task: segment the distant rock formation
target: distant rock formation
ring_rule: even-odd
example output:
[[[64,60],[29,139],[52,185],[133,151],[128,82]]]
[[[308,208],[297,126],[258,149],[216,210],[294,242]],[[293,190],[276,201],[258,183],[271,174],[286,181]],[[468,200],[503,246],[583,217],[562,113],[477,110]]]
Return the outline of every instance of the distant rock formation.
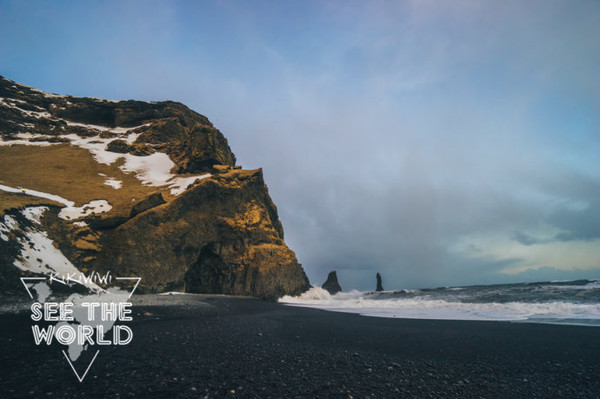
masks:
[[[337,279],[337,276],[336,271],[331,271],[328,276],[326,281],[322,286],[322,288],[326,290],[332,295],[342,291],[342,289]]]
[[[384,291],[384,289],[382,285],[382,279],[380,274],[378,272],[376,275],[377,284],[376,286],[376,290],[377,292]]]

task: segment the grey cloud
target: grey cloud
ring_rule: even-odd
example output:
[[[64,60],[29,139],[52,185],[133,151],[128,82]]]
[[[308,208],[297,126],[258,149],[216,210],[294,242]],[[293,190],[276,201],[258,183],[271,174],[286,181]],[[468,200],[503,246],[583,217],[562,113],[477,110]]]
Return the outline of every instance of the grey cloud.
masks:
[[[531,235],[522,232],[516,231],[515,230],[512,234],[512,239],[520,243],[520,244],[528,246],[538,244],[544,244],[549,242],[551,241],[540,239],[539,239]]]
[[[550,217],[550,221],[556,226],[566,231],[556,235],[556,240],[561,241],[585,240],[588,241],[600,238],[600,203],[597,202],[592,204],[586,209],[581,211],[565,210],[561,210]]]

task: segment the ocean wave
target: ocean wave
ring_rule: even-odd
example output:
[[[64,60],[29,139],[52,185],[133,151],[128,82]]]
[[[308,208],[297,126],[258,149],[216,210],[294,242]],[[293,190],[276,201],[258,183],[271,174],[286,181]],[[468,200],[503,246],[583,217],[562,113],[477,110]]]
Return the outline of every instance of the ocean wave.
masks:
[[[288,296],[281,298],[279,302],[293,306],[300,306],[317,308],[327,310],[362,314],[368,316],[403,318],[469,320],[535,321],[539,322],[550,321],[554,323],[571,324],[573,320],[586,321],[582,324],[589,324],[600,325],[600,303],[578,303],[566,300],[557,300],[534,302],[511,301],[501,302],[494,301],[482,302],[474,302],[464,301],[463,297],[446,296],[442,299],[429,295],[418,295],[413,297],[389,296],[381,296],[377,293],[354,291],[330,295],[327,291],[317,287],[313,287],[304,294],[294,297]]]
[[[590,281],[586,284],[574,285],[554,284],[547,286],[553,289],[576,290],[587,290],[600,289],[600,281],[596,280],[592,280],[594,281]],[[564,283],[566,282],[561,282]]]

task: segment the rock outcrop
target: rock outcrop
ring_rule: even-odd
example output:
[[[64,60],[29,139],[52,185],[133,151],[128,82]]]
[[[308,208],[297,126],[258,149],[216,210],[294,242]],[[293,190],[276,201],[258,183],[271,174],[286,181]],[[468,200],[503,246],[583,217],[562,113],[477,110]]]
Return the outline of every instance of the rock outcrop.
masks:
[[[328,275],[327,279],[323,285],[322,284],[322,288],[326,290],[332,295],[342,291],[342,289],[337,279],[337,276],[336,271],[331,271]]]
[[[308,280],[293,251],[286,246],[276,207],[269,195],[261,170],[244,170],[235,165],[235,157],[222,133],[205,117],[176,102],[113,101],[48,94],[0,77],[0,180],[8,186],[42,191],[61,198],[59,202],[43,200],[51,205],[36,221],[26,217],[29,207],[41,204],[37,194],[0,192],[6,200],[0,207],[0,288],[9,287],[17,274],[46,271],[43,248],[29,248],[40,253],[39,265],[27,257],[25,248],[35,230],[45,234],[50,245],[81,271],[111,272],[116,276],[142,276],[137,292],[157,292],[175,290],[188,292],[248,295],[271,299],[286,295],[296,295],[310,288]],[[73,203],[70,216],[62,214],[67,202]],[[167,165],[166,170],[154,170],[155,166]],[[45,169],[28,163],[42,163]]]
[[[378,272],[376,275],[376,290],[377,292],[384,291],[384,289],[382,285],[382,279],[380,274]]]
[[[171,101],[156,102],[128,101],[115,101],[52,95],[14,82],[0,76],[0,135],[5,140],[15,139],[14,135],[21,133],[42,134],[52,136],[58,136],[72,133],[82,136],[93,136],[97,134],[88,126],[100,126],[109,128],[141,126],[136,131],[139,135],[133,144],[150,144],[154,150],[165,152],[178,167],[176,173],[195,173],[210,170],[214,164],[235,166],[235,157],[222,133],[204,116],[192,111],[183,104]],[[112,150],[127,152],[134,150],[135,146],[129,146],[125,143],[114,143]],[[89,125],[79,126],[74,124]]]
[[[275,207],[268,194],[261,170],[232,170],[231,172],[204,179],[171,202],[152,208],[135,216],[115,229],[103,243],[103,250],[98,256],[96,270],[111,270],[122,275],[134,274],[143,278],[139,289],[148,292],[157,292],[175,290],[200,293],[217,293],[275,298],[287,294],[298,294],[309,288],[308,281],[294,254],[283,242],[283,230]]]
[[[150,195],[142,200],[136,203],[132,208],[129,217],[132,218],[138,214],[155,207],[161,205],[165,203],[165,201],[161,193],[154,193]]]

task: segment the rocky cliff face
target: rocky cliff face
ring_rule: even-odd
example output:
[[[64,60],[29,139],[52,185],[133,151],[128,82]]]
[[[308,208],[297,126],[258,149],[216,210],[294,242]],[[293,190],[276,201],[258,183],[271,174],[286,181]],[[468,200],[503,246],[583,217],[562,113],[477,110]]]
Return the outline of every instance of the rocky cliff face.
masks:
[[[226,139],[205,117],[176,102],[149,103],[134,101],[117,102],[47,94],[0,77],[0,269],[0,282],[7,290],[18,273],[39,274],[66,269],[84,273],[109,271],[115,275],[143,277],[139,289],[148,292],[176,290],[189,292],[236,294],[272,298],[287,294],[297,294],[309,288],[307,278],[293,251],[284,244],[282,227],[260,170],[244,170],[237,166]]]
[[[293,252],[284,244],[282,226],[278,219],[277,210],[270,198],[260,171],[232,170],[202,180],[169,203],[157,206],[130,219],[118,227],[102,242],[103,250],[98,256],[97,267],[127,275],[134,273],[142,277],[142,288],[161,291],[176,290],[200,293],[216,293],[278,297],[289,292],[299,293],[306,288],[306,278]],[[144,267],[139,266],[140,261],[145,262]]]
[[[0,133],[4,140],[16,139],[16,135],[26,132],[47,135],[51,139],[62,141],[61,136],[71,133],[85,137],[96,136],[95,126],[106,127],[105,136],[116,137],[117,133],[111,132],[111,128],[125,128],[138,127],[135,133],[139,133],[133,144],[141,145],[150,144],[154,150],[166,153],[177,166],[176,173],[193,173],[211,170],[213,165],[235,165],[235,157],[228,145],[226,138],[212,124],[206,117],[195,112],[180,103],[169,101],[151,103],[131,100],[118,102],[88,98],[52,95],[18,84],[0,76]],[[128,152],[134,152],[135,145]]]

